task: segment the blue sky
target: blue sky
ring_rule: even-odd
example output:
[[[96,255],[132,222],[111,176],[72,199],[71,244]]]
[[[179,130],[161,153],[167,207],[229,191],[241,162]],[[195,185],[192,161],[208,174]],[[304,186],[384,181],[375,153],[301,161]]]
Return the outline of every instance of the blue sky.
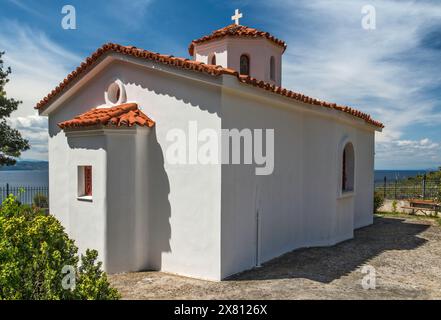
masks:
[[[283,62],[283,86],[314,97],[351,106],[368,113],[385,124],[387,129],[376,137],[376,169],[412,169],[435,168],[441,165],[441,1],[347,0],[277,0],[273,1],[255,0],[230,1],[105,0],[88,1],[22,0],[0,0],[0,51],[6,51],[5,63],[14,69],[7,89],[8,95],[23,100],[23,105],[11,116],[10,123],[21,131],[30,141],[33,147],[21,158],[32,159],[47,159],[47,146],[46,119],[37,116],[32,107],[54,87],[87,56],[105,42],[114,42],[141,47],[152,51],[188,57],[187,47],[192,40],[231,23],[230,17],[237,7],[245,14],[241,24],[267,31],[286,41],[288,45]],[[61,27],[62,7],[68,3],[76,8],[77,30],[65,30]],[[376,30],[366,30],[361,27],[362,7],[367,4],[373,5],[376,11]]]

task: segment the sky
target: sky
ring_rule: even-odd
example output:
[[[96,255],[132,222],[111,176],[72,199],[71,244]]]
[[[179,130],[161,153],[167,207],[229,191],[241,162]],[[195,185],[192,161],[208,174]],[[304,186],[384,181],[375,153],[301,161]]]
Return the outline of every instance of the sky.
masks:
[[[269,32],[289,44],[283,58],[282,83],[284,87],[316,98],[349,106],[370,114],[386,126],[382,133],[376,133],[375,169],[419,169],[438,168],[441,163],[441,1],[437,0],[332,0],[232,0],[226,1],[130,0],[61,1],[53,0],[0,0],[0,51],[5,51],[5,66],[11,66],[13,72],[6,90],[8,95],[24,102],[11,116],[9,123],[21,131],[30,142],[32,148],[22,154],[22,159],[47,160],[47,118],[38,116],[33,107],[90,54],[103,44],[109,42],[132,45],[156,52],[190,58],[187,49],[191,41],[229,24],[236,7],[244,14],[240,24]],[[68,4],[76,9],[76,30],[62,28],[62,7]],[[367,4],[375,9],[375,29],[365,29],[362,22],[366,15],[362,10]]]

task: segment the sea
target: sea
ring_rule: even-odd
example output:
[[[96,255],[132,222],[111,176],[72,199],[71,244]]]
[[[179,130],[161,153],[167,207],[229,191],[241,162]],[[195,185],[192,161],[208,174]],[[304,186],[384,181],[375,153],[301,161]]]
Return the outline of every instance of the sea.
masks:
[[[0,171],[0,187],[4,187],[7,184],[12,187],[49,187],[49,179],[48,170],[18,170],[16,171],[12,170],[10,171]]]
[[[23,187],[27,186],[32,187],[48,187],[49,182],[48,171],[46,170],[20,170],[14,171],[0,171],[0,187],[5,186],[7,182],[10,186],[17,187]],[[377,184],[383,181],[385,176],[388,181],[397,179],[399,180],[404,179],[428,172],[430,170],[375,170],[375,183]]]
[[[385,177],[386,177],[387,181],[396,180],[401,180],[406,179],[410,177],[414,177],[418,175],[422,175],[432,170],[375,170],[374,176],[374,180],[376,184],[380,182],[383,182]]]

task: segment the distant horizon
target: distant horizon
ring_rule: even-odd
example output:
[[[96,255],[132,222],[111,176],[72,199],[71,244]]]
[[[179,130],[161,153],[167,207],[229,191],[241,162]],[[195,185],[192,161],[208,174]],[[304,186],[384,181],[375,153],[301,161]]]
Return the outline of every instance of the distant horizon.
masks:
[[[429,168],[423,169],[419,168],[415,169],[378,169],[376,168],[373,170],[378,171],[436,171],[439,169],[435,168]]]
[[[398,168],[393,169],[389,168],[374,168],[375,171],[437,171],[438,169],[438,167],[434,167],[432,168],[404,168],[406,169]],[[20,162],[43,162],[47,163],[49,162],[48,160],[28,159],[17,159],[17,163]]]

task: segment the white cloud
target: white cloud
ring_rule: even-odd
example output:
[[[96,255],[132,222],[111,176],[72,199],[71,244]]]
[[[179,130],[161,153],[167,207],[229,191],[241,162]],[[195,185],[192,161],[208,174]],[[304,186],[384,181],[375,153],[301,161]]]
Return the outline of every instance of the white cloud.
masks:
[[[376,150],[377,154],[377,160],[388,165],[383,169],[406,169],[406,159],[411,158],[415,167],[424,168],[437,168],[439,163],[441,163],[441,144],[426,138],[419,140],[397,140],[387,141],[377,144]]]
[[[276,33],[289,44],[284,59],[284,86],[315,97],[355,107],[370,114],[387,125],[382,134],[377,134],[377,145],[383,144],[389,148],[377,148],[378,159],[382,159],[381,152],[402,154],[402,150],[397,148],[402,141],[402,137],[412,135],[407,128],[418,126],[433,126],[441,121],[441,104],[427,96],[426,90],[432,86],[441,83],[441,67],[438,56],[420,45],[428,28],[441,24],[441,3],[433,1],[412,1],[374,0],[367,2],[363,0],[337,0],[293,1],[283,0],[277,1],[265,2],[265,6],[276,7],[282,16],[276,19],[274,29],[283,31]],[[372,4],[376,9],[376,30],[365,31],[360,24],[363,16],[361,9],[365,4]],[[401,158],[402,162],[414,167],[413,158]]]
[[[32,132],[39,132],[43,130],[47,131],[47,118],[36,115],[29,115],[31,116],[19,117],[13,117],[9,119],[8,118],[8,123],[13,127],[18,129],[19,130],[26,130]]]
[[[47,118],[38,116],[34,108],[35,104],[56,86],[81,60],[79,56],[63,48],[48,38],[45,34],[14,21],[2,21],[2,28],[0,28],[0,50],[6,52],[3,57],[5,66],[11,66],[12,70],[10,81],[6,86],[7,96],[24,101],[11,116],[9,120],[10,125],[22,132],[23,136],[30,141],[31,150],[22,153],[22,158],[47,159]]]
[[[37,115],[31,115],[29,116],[13,117],[7,120],[10,126],[19,130],[24,138],[29,140],[31,146],[30,150],[23,153],[21,158],[30,159],[47,160],[47,145],[48,141],[47,118],[45,117],[41,117]]]
[[[56,86],[81,60],[79,56],[63,48],[49,39],[44,33],[40,32],[14,21],[2,21],[2,28],[0,28],[0,49],[6,52],[3,57],[5,66],[11,66],[12,70],[10,77],[10,81],[5,88],[8,96],[24,101],[23,102],[13,116],[23,116],[37,113],[33,108],[35,104]]]
[[[435,150],[440,149],[440,144],[438,143],[432,142],[429,138],[425,138],[418,141],[410,140],[400,140],[392,141],[399,147],[406,147],[410,153],[418,150]]]
[[[369,113],[386,124],[384,132],[377,135],[377,163],[391,167],[410,166],[417,167],[432,166],[441,160],[439,148],[440,140],[424,133],[425,139],[413,137],[408,128],[418,126],[435,126],[441,122],[440,102],[429,98],[424,91],[441,81],[441,65],[427,49],[420,47],[427,30],[436,23],[441,24],[441,5],[438,1],[384,0],[313,0],[280,0],[260,2],[271,11],[272,20],[262,14],[263,24],[273,23],[272,32],[289,43],[284,58],[283,86],[315,97],[352,106]],[[2,21],[0,32],[0,50],[6,50],[5,63],[13,68],[10,82],[6,88],[9,96],[20,99],[25,102],[13,116],[24,118],[20,120],[12,120],[15,126],[35,126],[33,105],[53,89],[82,59],[48,39],[45,34],[12,21]],[[109,0],[103,7],[106,12],[130,27],[136,28],[138,21],[148,15],[152,0],[124,2],[120,0]],[[361,7],[366,4],[373,4],[377,13],[377,29],[372,31],[361,29]],[[27,129],[28,133],[35,130],[34,140],[38,146],[40,129]],[[19,5],[24,3],[18,0],[10,0]]]
[[[420,145],[425,146],[431,145],[430,144],[430,140],[427,138],[420,140]]]
[[[43,16],[39,11],[34,9],[28,5],[24,4],[22,1],[18,0],[7,0],[11,3],[15,5],[19,8],[35,16],[37,16],[41,18]]]

